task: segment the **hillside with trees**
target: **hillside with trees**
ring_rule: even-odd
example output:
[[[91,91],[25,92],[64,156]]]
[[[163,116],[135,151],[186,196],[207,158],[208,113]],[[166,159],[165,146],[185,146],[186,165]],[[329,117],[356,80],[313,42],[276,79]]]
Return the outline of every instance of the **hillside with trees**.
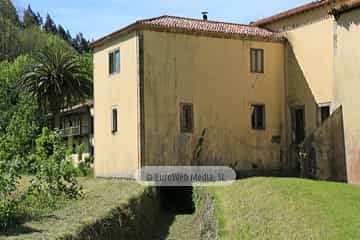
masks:
[[[59,198],[76,198],[81,195],[81,189],[76,180],[77,170],[69,159],[69,150],[59,133],[48,130],[50,115],[56,116],[62,108],[92,99],[92,54],[89,47],[89,43],[80,32],[74,37],[61,25],[54,22],[49,14],[44,18],[28,6],[21,20],[16,9],[10,0],[0,0],[0,233],[5,229],[17,224],[20,219],[29,218],[28,206],[38,206],[38,210],[55,203]],[[21,194],[14,194],[18,189],[18,183],[24,174],[33,176],[29,187]]]
[[[74,48],[79,53],[88,53],[90,50],[89,45],[89,41],[84,38],[82,33],[78,33],[74,38],[61,24],[56,24],[49,14],[44,19],[39,13],[34,11],[29,5],[25,11],[24,11],[22,20],[20,19],[16,9],[10,0],[0,0],[0,61],[5,60],[13,60],[18,56],[24,54],[28,54],[32,55],[41,49],[46,45],[46,41],[52,36],[55,36],[64,41],[70,46]]]

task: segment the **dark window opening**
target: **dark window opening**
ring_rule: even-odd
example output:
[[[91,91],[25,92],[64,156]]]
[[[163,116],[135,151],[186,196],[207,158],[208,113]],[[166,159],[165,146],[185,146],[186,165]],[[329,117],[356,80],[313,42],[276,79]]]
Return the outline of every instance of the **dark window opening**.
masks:
[[[328,106],[324,106],[320,108],[321,120],[321,122],[323,122],[329,118],[330,114],[330,107]]]
[[[112,110],[112,133],[114,133],[118,131],[117,116],[117,110],[118,109],[114,108]]]
[[[298,109],[294,109],[292,113],[292,119],[293,137],[293,143],[298,144],[302,143],[305,138],[305,112],[304,108],[296,108]]]
[[[109,74],[119,73],[120,71],[120,52],[121,51],[117,50],[116,51],[109,53]]]
[[[265,106],[263,105],[252,105],[251,114],[252,114],[251,116],[252,124],[252,128],[256,130],[264,130],[265,128]]]
[[[264,73],[264,50],[262,49],[255,49],[251,48],[250,52],[251,72],[256,73]]]
[[[194,126],[193,111],[193,105],[189,103],[185,103],[187,104],[181,104],[180,124],[181,128],[181,132],[186,133],[192,133],[193,131]]]

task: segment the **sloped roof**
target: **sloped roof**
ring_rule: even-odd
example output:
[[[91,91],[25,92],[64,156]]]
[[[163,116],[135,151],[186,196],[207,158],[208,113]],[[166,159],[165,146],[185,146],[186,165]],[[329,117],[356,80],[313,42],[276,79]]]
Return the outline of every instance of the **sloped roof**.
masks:
[[[285,11],[275,15],[258,20],[251,24],[253,26],[263,26],[277,21],[282,20],[295,15],[299,14],[318,8],[325,6],[331,3],[333,1],[331,0],[317,0],[301,6]]]
[[[184,33],[202,34],[216,34],[225,36],[234,36],[274,40],[282,40],[281,35],[258,27],[242,24],[231,23],[196,19],[172,16],[165,15],[159,17],[148,19],[140,20],[126,27],[112,33],[91,43],[91,47],[98,47],[111,38],[124,32],[128,32],[139,29],[141,30],[145,29],[160,31],[164,31]]]
[[[342,14],[358,8],[360,8],[360,0],[351,0],[347,2],[339,7],[335,8],[330,11],[330,14],[334,15],[336,17]]]

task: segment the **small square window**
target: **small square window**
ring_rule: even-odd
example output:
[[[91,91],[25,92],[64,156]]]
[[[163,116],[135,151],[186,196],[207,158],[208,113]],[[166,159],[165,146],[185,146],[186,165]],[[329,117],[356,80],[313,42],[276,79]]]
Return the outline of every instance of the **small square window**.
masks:
[[[116,50],[114,51],[109,53],[109,72],[110,76],[112,74],[119,73],[120,71],[120,50]]]
[[[113,108],[112,111],[112,116],[111,125],[112,133],[116,133],[118,130],[118,121],[117,121],[118,119],[117,114],[118,116],[117,112],[117,108]]]
[[[192,133],[194,128],[193,109],[193,105],[190,103],[182,103],[181,105],[180,122],[181,132],[184,133]]]
[[[263,105],[252,105],[251,108],[251,118],[252,128],[256,130],[265,130],[265,106]]]
[[[257,49],[251,48],[250,51],[250,58],[251,72],[256,73],[264,73],[264,50],[262,49]]]

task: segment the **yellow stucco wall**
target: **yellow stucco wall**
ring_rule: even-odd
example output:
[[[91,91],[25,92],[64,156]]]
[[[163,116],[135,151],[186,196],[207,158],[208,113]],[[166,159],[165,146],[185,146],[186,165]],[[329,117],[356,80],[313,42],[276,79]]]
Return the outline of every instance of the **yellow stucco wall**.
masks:
[[[358,9],[341,15],[338,21],[337,34],[338,41],[335,59],[335,98],[334,105],[337,106],[342,105],[344,118],[345,144],[348,175],[348,179],[350,183],[360,183],[360,113],[359,109],[360,97],[360,66],[359,68],[360,58],[359,42],[360,36],[360,10]]]
[[[296,57],[294,52],[289,43],[287,43],[286,46],[286,98],[288,118],[288,123],[289,125],[291,120],[290,111],[293,107],[303,106],[305,109],[305,131],[307,135],[313,132],[317,127],[317,110],[318,106],[315,97],[311,88],[307,80],[300,64]],[[288,131],[288,134],[291,134],[291,131]]]
[[[328,13],[331,8],[340,4],[345,1],[337,1],[335,3],[298,15],[264,26],[265,27],[277,31],[284,32],[285,36],[291,45],[294,55],[297,61],[313,95],[315,100],[318,104],[331,102],[333,98],[333,34],[332,36],[334,22],[332,18]]]
[[[95,107],[94,111],[95,163],[95,175],[106,177],[133,177],[138,168],[139,160],[138,148],[139,144],[138,129],[138,47],[138,39],[135,32],[115,39],[103,46],[95,49],[94,58],[94,103]],[[121,65],[119,74],[109,76],[108,69],[108,56],[109,52],[118,48],[120,49],[120,59]],[[118,110],[118,133],[112,134],[111,130],[111,112],[114,105]]]
[[[272,42],[222,39],[179,34],[144,31],[144,40],[145,138],[145,158],[141,164],[146,165],[159,165],[163,164],[178,165],[201,164],[213,165],[222,164],[236,166],[237,170],[268,169],[279,169],[281,160],[281,144],[272,144],[271,140],[273,136],[281,136],[284,142],[284,92],[284,47],[283,42]],[[180,103],[190,103],[194,105],[194,122],[195,128],[193,134],[180,134]],[[252,130],[250,107],[253,103],[258,104],[265,104],[266,118],[266,131]],[[250,73],[250,48],[263,48],[265,52],[265,74]],[[194,163],[192,155],[203,128],[207,129],[201,163]]]

